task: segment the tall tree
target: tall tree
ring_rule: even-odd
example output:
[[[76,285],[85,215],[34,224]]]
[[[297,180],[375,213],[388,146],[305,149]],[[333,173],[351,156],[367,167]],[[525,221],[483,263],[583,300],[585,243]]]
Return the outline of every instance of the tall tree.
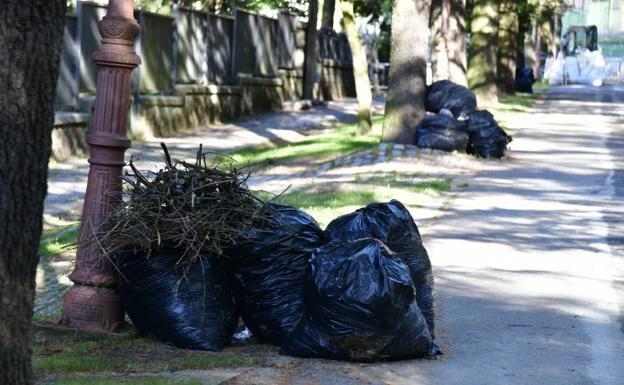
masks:
[[[496,103],[498,99],[497,74],[497,51],[496,46],[499,22],[499,2],[492,0],[472,0],[471,35],[468,64],[468,85],[477,96],[479,104],[485,104]]]
[[[372,98],[371,85],[368,70],[368,63],[366,53],[356,26],[353,3],[347,0],[338,0],[342,14],[342,20],[344,29],[351,49],[356,92],[358,103],[358,133],[363,134],[370,132],[372,125],[371,113],[372,103]]]
[[[498,90],[503,93],[510,94],[514,93],[514,83],[518,50],[517,43],[519,27],[518,12],[518,2],[515,0],[505,0],[500,2],[500,23],[498,31],[497,56],[497,80]]]
[[[310,100],[314,98],[314,86],[316,79],[316,77],[317,45],[318,47],[317,34],[318,4],[318,0],[309,0],[308,16],[308,20],[306,28],[305,53],[303,80],[303,99],[308,99]]]
[[[47,165],[51,150],[51,133],[54,116],[53,105],[61,51],[66,0],[4,0],[0,9],[0,91],[0,197],[0,328],[0,383],[4,385],[21,385],[34,383],[31,365],[32,345],[32,314],[35,289],[35,274],[38,261],[37,251],[42,229],[43,202],[47,187]]]
[[[430,20],[430,26],[433,46],[432,59],[432,67],[434,80],[448,79],[458,84],[467,85],[467,79],[466,75],[467,67],[466,42],[466,0],[433,0],[431,5]],[[446,6],[447,12],[443,12],[444,8],[444,2],[449,4]]]
[[[449,79],[449,36],[450,0],[432,0],[430,15],[430,26],[432,45],[432,55],[431,55],[433,79],[435,81]]]
[[[531,45],[532,37],[531,31],[533,30],[532,21],[533,13],[536,11],[537,7],[534,0],[519,0],[517,5],[518,25],[518,33],[516,41],[517,47],[516,68],[526,68],[527,64],[526,60],[527,52],[532,47],[527,47],[527,37],[529,45]],[[533,63],[532,57],[531,56],[529,66]]]
[[[424,102],[426,87],[426,72],[428,52],[428,29],[431,0],[394,0],[392,12],[390,68],[388,93],[382,138],[384,142],[411,144],[415,142],[416,127],[425,115]]]
[[[334,19],[336,0],[323,0],[322,16],[321,23],[322,28],[330,29],[334,29]]]

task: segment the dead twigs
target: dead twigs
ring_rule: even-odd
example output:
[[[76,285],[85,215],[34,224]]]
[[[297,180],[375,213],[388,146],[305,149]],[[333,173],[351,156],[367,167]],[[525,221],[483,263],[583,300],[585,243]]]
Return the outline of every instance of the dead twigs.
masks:
[[[138,171],[131,159],[129,166],[133,173],[127,173],[123,178],[124,189],[120,204],[105,221],[102,228],[107,230],[96,233],[97,240],[107,255],[115,252],[140,250],[148,256],[154,251],[161,249],[173,249],[183,252],[178,255],[180,263],[193,263],[203,253],[221,254],[226,244],[244,232],[256,220],[270,214],[266,204],[249,190],[246,183],[249,175],[234,167],[233,162],[221,157],[208,161],[200,146],[194,164],[172,159],[165,145],[161,144],[163,148],[165,161],[164,168],[155,173]]]

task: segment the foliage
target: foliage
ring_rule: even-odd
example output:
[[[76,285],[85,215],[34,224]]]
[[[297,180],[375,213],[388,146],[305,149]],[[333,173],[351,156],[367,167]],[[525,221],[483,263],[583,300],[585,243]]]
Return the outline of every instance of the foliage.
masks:
[[[366,18],[368,24],[376,24],[379,28],[379,35],[376,43],[378,51],[378,55],[380,62],[389,62],[390,52],[391,19],[392,13],[392,0],[356,0],[353,1],[355,14],[360,17]]]
[[[303,16],[307,11],[307,1],[303,0],[135,0],[137,8],[153,12],[170,14],[173,4],[176,3],[180,6],[222,14],[231,13],[233,8],[240,8],[252,11],[259,11],[263,9],[282,9],[290,11]]]
[[[49,229],[44,229],[38,251],[39,256],[55,255],[67,250],[76,243],[79,227],[77,223],[67,224],[69,225],[60,226]]]

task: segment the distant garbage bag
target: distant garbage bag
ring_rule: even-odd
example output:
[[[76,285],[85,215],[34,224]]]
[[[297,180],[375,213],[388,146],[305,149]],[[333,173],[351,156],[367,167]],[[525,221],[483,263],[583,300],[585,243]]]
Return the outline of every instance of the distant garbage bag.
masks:
[[[363,238],[374,238],[382,241],[407,265],[413,283],[416,289],[416,297],[417,303],[425,318],[432,337],[434,337],[434,307],[432,266],[427,252],[424,246],[417,226],[411,215],[405,206],[397,200],[393,200],[387,203],[373,203],[352,213],[334,219],[325,230],[327,237],[331,240],[353,241]]]
[[[596,86],[602,86],[607,76],[607,63],[600,51],[594,51],[584,50],[572,56],[565,56],[560,52],[555,59],[549,59],[546,64],[544,77],[552,85],[557,85],[566,83],[579,84],[584,84]]]
[[[245,324],[256,337],[264,341],[279,345],[292,330],[302,315],[303,283],[306,267],[314,249],[322,245],[324,238],[323,232],[314,219],[306,213],[293,207],[272,204],[273,212],[267,219],[259,220],[245,233],[233,241],[224,253],[231,258],[236,301]]]
[[[464,131],[464,123],[444,114],[437,114],[439,115],[427,116],[422,120],[417,129],[416,136],[416,145],[421,148],[430,148],[450,152],[454,151],[465,152],[467,148],[469,138],[468,134]]]
[[[602,86],[607,75],[607,68],[605,59],[600,51],[592,51],[586,50],[577,56],[577,59],[579,67],[579,76],[578,83],[590,85],[597,87]]]
[[[517,68],[514,83],[514,88],[516,92],[533,93],[532,85],[535,83],[535,79],[534,74],[532,68]]]
[[[508,143],[512,142],[512,137],[506,134],[504,130],[499,126],[491,113],[486,110],[482,110],[471,114],[467,124],[466,129],[469,135],[468,153],[476,155],[483,158],[500,158],[504,156],[507,148]]]
[[[477,102],[475,94],[465,87],[454,83],[448,80],[442,80],[433,83],[427,87],[425,99],[425,109],[430,112],[439,113],[441,109],[447,109],[451,111],[456,119],[467,119],[469,114],[475,111],[477,107]]]
[[[152,335],[161,342],[169,343],[179,348],[218,351],[230,341],[238,322],[238,316],[233,299],[228,273],[222,258],[209,254],[204,254],[193,264],[177,265],[180,256],[174,252],[165,253],[161,252],[147,258],[143,255],[131,254],[119,254],[114,256],[115,263],[122,275],[119,291],[123,305],[133,323],[140,333]]]
[[[290,355],[352,361],[395,360],[426,356],[430,353],[433,343],[424,318],[416,302],[414,287],[407,266],[380,241],[368,238],[352,242],[336,241],[321,247],[314,252],[305,281],[305,299],[304,316],[290,336],[282,345],[281,352]]]

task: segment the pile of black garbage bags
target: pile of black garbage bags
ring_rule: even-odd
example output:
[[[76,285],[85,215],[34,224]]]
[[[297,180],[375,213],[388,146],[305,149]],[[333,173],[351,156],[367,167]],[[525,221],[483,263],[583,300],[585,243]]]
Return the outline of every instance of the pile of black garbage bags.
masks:
[[[436,149],[450,152],[454,151],[465,152],[484,158],[500,158],[504,156],[508,145],[512,139],[498,124],[491,113],[486,110],[478,111],[476,95],[467,88],[447,80],[435,82],[427,87],[425,102],[425,110],[436,115],[427,115],[418,126],[416,134],[416,143],[418,147]]]
[[[241,317],[248,329],[258,340],[279,346],[283,354],[351,361],[395,360],[436,355],[440,352],[434,341],[433,275],[430,261],[417,227],[409,212],[400,202],[394,200],[387,203],[374,203],[334,220],[323,231],[311,216],[297,208],[269,203],[270,215],[263,215],[244,234],[233,240],[221,256],[204,255],[191,265],[177,266],[176,250],[160,251],[149,256],[128,253],[115,255],[115,262],[122,276],[119,292],[128,315],[138,330],[177,347],[218,351],[229,343]]]

